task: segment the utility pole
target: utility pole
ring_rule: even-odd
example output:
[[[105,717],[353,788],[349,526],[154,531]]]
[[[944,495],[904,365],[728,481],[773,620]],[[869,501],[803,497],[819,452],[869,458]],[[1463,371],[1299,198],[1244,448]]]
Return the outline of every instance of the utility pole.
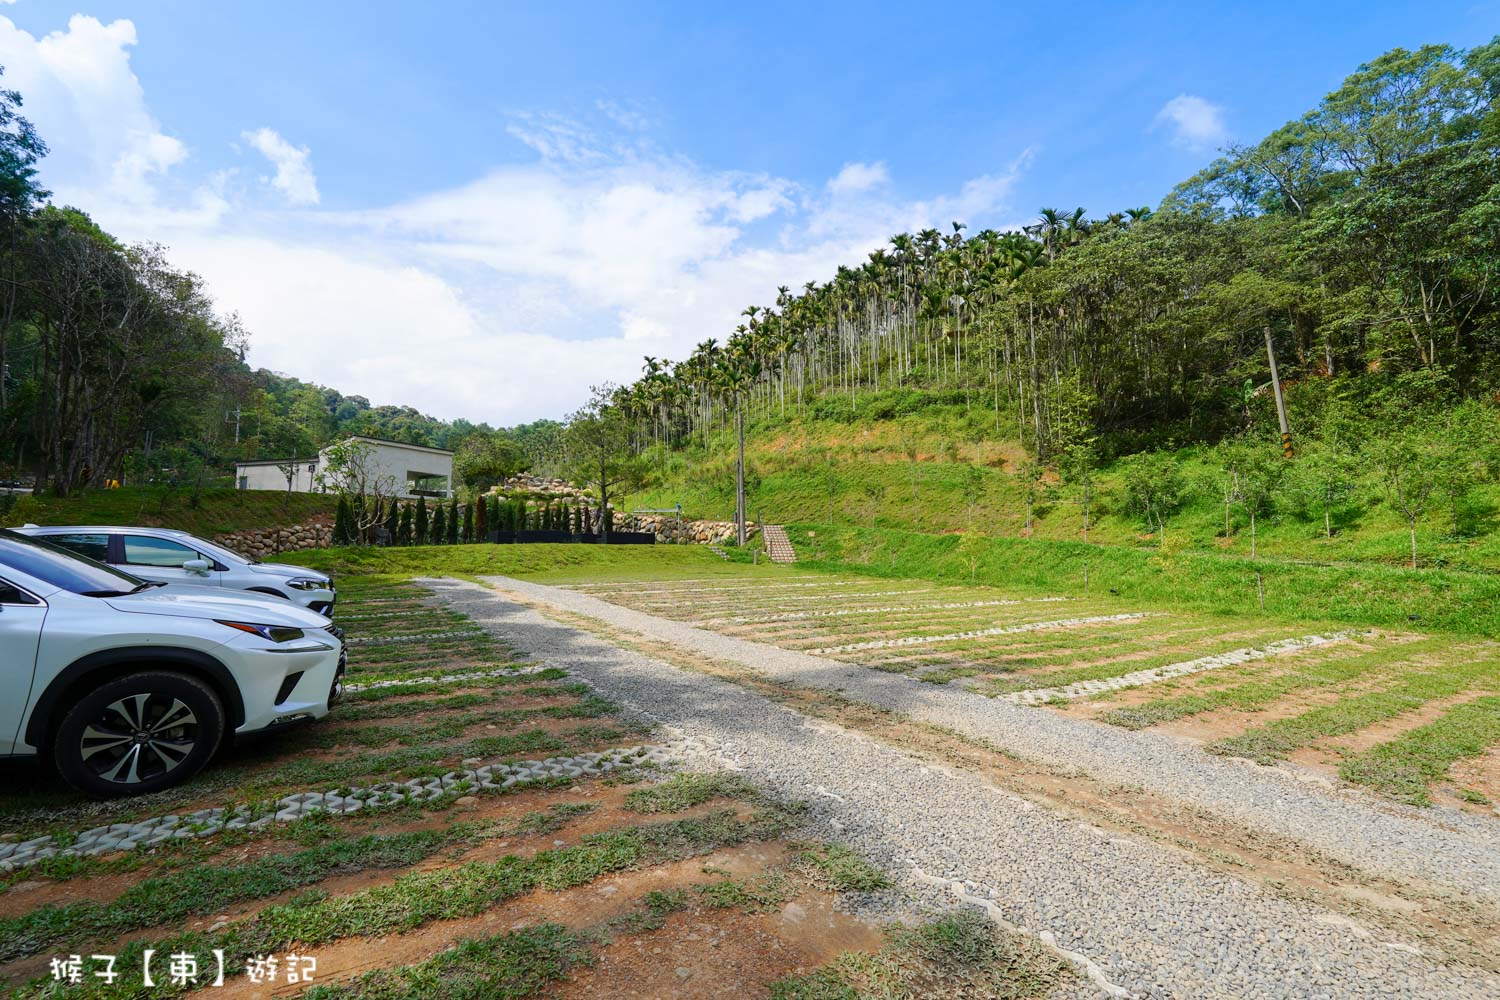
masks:
[[[1278,417],[1281,443],[1284,458],[1290,460],[1294,455],[1293,441],[1275,354],[1271,326],[1265,323],[1263,330],[1267,350]]]

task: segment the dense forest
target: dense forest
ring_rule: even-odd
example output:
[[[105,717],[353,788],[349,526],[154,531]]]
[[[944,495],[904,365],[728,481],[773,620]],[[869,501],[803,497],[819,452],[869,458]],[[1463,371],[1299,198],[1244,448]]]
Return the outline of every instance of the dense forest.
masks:
[[[967,405],[992,411],[995,436],[1019,439],[1039,463],[1098,458],[1265,433],[1269,408],[1269,340],[1296,408],[1294,432],[1318,437],[1368,421],[1389,430],[1431,419],[1462,401],[1492,399],[1500,385],[1500,52],[1499,40],[1465,52],[1444,46],[1392,51],[1360,68],[1314,109],[1252,145],[1234,146],[1170,193],[1160,206],[1103,214],[1047,209],[1024,231],[966,233],[963,225],[896,236],[861,263],[795,292],[783,286],[770,306],[750,306],[722,344],[710,338],[677,364],[647,357],[644,377],[615,391],[614,403],[633,418],[642,450],[692,444],[741,413],[773,423],[800,415],[859,417],[862,398],[905,387],[962,394]]]
[[[248,333],[236,316],[219,314],[198,276],[171,266],[161,245],[124,245],[77,208],[55,206],[36,178],[48,147],[22,113],[22,94],[0,89],[0,480],[21,480],[61,496],[110,481],[200,486],[226,482],[234,460],[302,456],[341,436],[360,434],[431,446],[486,451],[501,437],[521,456],[509,465],[536,463],[555,451],[561,425],[547,419],[502,433],[485,424],[439,421],[410,407],[382,405],[245,364]]]

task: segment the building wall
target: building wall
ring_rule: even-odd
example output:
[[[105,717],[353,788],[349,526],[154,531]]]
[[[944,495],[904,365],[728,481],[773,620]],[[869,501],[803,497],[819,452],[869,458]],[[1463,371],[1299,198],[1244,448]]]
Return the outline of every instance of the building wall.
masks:
[[[371,447],[370,458],[377,476],[394,480],[396,492],[402,496],[414,495],[407,492],[407,483],[418,475],[441,477],[441,482],[433,484],[434,489],[451,490],[453,463],[452,455],[406,448],[396,445],[372,442],[365,442]]]
[[[440,481],[432,483],[430,488],[451,493],[453,459],[452,455],[379,442],[365,442],[369,447],[373,475],[394,484],[394,491],[397,496],[408,497],[417,495],[407,491],[408,482],[420,476],[438,477]],[[238,488],[250,490],[288,490],[287,476],[275,463],[236,466],[236,484]],[[310,470],[313,459],[298,460],[291,486],[292,492],[314,492],[318,490],[317,474],[327,467],[326,450],[317,456],[315,468]]]
[[[287,479],[282,469],[275,465],[258,465],[236,466],[236,488],[251,490],[273,490],[286,491],[288,487]],[[293,492],[313,492],[315,488],[314,483],[314,474],[307,471],[308,460],[298,461],[291,488]]]

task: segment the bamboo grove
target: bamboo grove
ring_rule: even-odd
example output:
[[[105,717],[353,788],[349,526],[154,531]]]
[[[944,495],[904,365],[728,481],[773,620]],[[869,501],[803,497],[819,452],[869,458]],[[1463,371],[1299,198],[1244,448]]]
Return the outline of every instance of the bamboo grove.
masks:
[[[783,286],[770,306],[750,306],[723,343],[709,338],[677,364],[647,357],[642,378],[615,391],[614,403],[632,418],[641,450],[700,442],[739,413],[774,421],[801,414],[855,417],[873,392],[902,388],[957,393],[971,406],[992,409],[997,433],[1012,433],[1046,461],[1087,436],[1117,454],[1167,443],[1218,439],[1242,429],[1266,371],[1265,330],[1270,329],[1287,377],[1303,393],[1336,392],[1389,410],[1493,392],[1500,381],[1500,274],[1500,44],[1499,40],[1466,52],[1443,46],[1393,51],[1362,67],[1312,111],[1251,146],[1234,146],[1172,192],[1156,210],[1137,208],[1100,217],[1048,209],[1021,231],[966,233],[963,224],[895,236],[863,262],[795,292]]]

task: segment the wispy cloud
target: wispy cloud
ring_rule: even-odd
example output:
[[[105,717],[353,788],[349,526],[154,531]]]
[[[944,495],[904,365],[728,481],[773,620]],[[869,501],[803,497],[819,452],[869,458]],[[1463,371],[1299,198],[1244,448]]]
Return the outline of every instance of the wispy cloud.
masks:
[[[1211,151],[1224,143],[1228,137],[1223,108],[1201,97],[1182,93],[1168,101],[1158,112],[1153,123],[1153,128],[1164,127],[1171,131],[1170,140],[1174,146],[1194,152]]]
[[[282,193],[291,204],[304,206],[319,204],[320,198],[315,175],[310,162],[310,149],[295,147],[269,126],[242,133],[242,138],[263,155],[277,170],[269,182]]]

